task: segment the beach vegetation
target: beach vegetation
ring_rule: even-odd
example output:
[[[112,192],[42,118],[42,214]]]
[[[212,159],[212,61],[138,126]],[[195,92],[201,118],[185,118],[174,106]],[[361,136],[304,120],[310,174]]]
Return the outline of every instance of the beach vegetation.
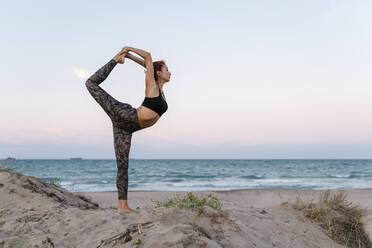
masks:
[[[185,196],[181,198],[178,194],[175,198],[170,198],[162,202],[160,201],[155,201],[156,205],[156,207],[172,207],[180,209],[189,209],[196,210],[198,213],[199,216],[203,212],[203,208],[207,206],[219,211],[222,210],[223,203],[222,200],[224,200],[219,198],[216,196],[212,196],[210,193],[208,196],[199,198],[199,197],[192,192],[188,192]]]
[[[170,198],[163,202],[157,201],[157,207],[176,207],[180,209],[185,208],[196,208],[206,206],[212,207],[212,208],[217,210],[221,210],[223,205],[222,200],[215,196],[209,195],[205,197],[200,198],[192,192],[188,192],[182,199],[178,194],[175,198]]]
[[[48,178],[44,179],[45,182],[52,185],[60,187],[62,187],[61,183],[61,179],[60,178],[52,177],[50,178]]]
[[[137,245],[137,246],[141,244],[142,243],[141,239],[138,239],[134,241],[133,244],[133,245]]]
[[[2,160],[0,160],[0,171],[11,172],[16,172],[15,168],[17,159],[10,157],[7,158]],[[18,173],[23,174],[27,174],[27,168],[25,167],[18,167],[17,170]]]
[[[0,169],[6,171],[14,171],[14,167],[16,166],[16,160],[14,159],[3,159],[5,160],[0,160]]]
[[[332,239],[346,247],[357,248],[372,247],[372,244],[367,233],[365,231],[364,225],[361,219],[365,214],[365,211],[357,205],[354,205],[346,200],[347,195],[344,190],[332,195],[329,189],[320,195],[319,201],[315,203],[311,202],[304,202],[301,198],[297,197],[294,208],[301,211],[304,215],[306,217],[319,224],[323,231]]]

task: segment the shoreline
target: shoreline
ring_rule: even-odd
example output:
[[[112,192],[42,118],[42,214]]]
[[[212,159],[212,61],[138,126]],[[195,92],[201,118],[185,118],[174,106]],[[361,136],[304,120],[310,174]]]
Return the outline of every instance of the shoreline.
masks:
[[[168,193],[175,192],[183,192],[181,193],[190,192],[227,192],[244,191],[265,190],[273,190],[304,191],[325,191],[329,190],[333,191],[342,190],[346,191],[359,190],[372,190],[372,188],[351,188],[321,189],[302,189],[282,188],[247,188],[245,189],[238,189],[218,190],[195,190],[181,191],[177,191],[165,190],[167,191],[161,190],[128,190],[128,194],[130,192],[170,192]],[[87,192],[75,191],[72,193],[78,193],[76,194],[85,193],[114,193],[118,191],[95,191]]]
[[[317,201],[322,192],[328,191],[326,190],[310,190],[284,189],[279,188],[275,189],[245,189],[210,191],[128,191],[128,203],[134,207],[140,206],[144,208],[153,206],[151,200],[158,201],[163,201],[169,198],[175,197],[178,195],[183,196],[189,192],[191,192],[201,197],[211,194],[224,199],[224,204],[226,207],[230,207],[234,205],[240,207],[246,207],[261,208],[277,206],[285,202],[294,202],[298,196],[299,197],[308,201]],[[342,191],[346,192],[348,201],[358,205],[372,213],[372,188],[364,188],[362,189],[330,189],[331,194]],[[96,202],[101,206],[106,207],[116,207],[117,203],[117,191],[104,192],[72,192],[75,194],[79,194],[91,197],[92,200]],[[371,225],[371,235],[372,233],[372,223]]]

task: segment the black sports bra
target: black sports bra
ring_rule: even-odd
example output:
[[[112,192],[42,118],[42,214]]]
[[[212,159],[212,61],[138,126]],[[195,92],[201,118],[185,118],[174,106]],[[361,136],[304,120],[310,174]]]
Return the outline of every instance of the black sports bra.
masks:
[[[163,97],[162,96],[160,89],[159,90],[159,96],[150,98],[146,97],[145,98],[142,104],[143,106],[147,107],[156,112],[160,116],[165,112],[167,111],[168,107],[167,103]]]

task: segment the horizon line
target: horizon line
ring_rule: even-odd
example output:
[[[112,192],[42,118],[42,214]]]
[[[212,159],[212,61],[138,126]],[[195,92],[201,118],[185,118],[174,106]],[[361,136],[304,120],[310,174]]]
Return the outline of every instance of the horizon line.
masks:
[[[372,160],[372,158],[128,158],[131,160]],[[74,158],[25,158],[15,159],[18,160],[76,160],[76,157]],[[116,160],[116,158],[78,158],[77,160]],[[8,158],[2,158],[4,159],[0,159],[1,160],[5,160]]]

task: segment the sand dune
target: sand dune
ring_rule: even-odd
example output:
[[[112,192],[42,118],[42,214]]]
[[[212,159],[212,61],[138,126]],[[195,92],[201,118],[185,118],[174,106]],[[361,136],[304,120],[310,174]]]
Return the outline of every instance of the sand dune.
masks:
[[[46,183],[37,178],[25,176],[11,172],[0,171],[0,247],[160,247],[310,247],[344,247],[329,238],[317,224],[305,218],[301,212],[293,208],[293,203],[298,195],[307,200],[317,199],[321,191],[310,191],[281,189],[259,190],[209,191],[194,192],[197,196],[204,197],[210,195],[219,197],[223,203],[222,211],[206,206],[199,215],[196,210],[160,207],[156,207],[155,201],[163,201],[171,197],[183,196],[188,192],[140,192],[130,191],[128,197],[130,206],[139,212],[132,214],[118,214],[116,209],[117,203],[117,192],[72,193],[56,185]],[[369,221],[372,201],[372,189],[362,189],[358,190],[347,190],[349,200],[358,204],[368,212],[363,220],[371,237],[372,227]]]

